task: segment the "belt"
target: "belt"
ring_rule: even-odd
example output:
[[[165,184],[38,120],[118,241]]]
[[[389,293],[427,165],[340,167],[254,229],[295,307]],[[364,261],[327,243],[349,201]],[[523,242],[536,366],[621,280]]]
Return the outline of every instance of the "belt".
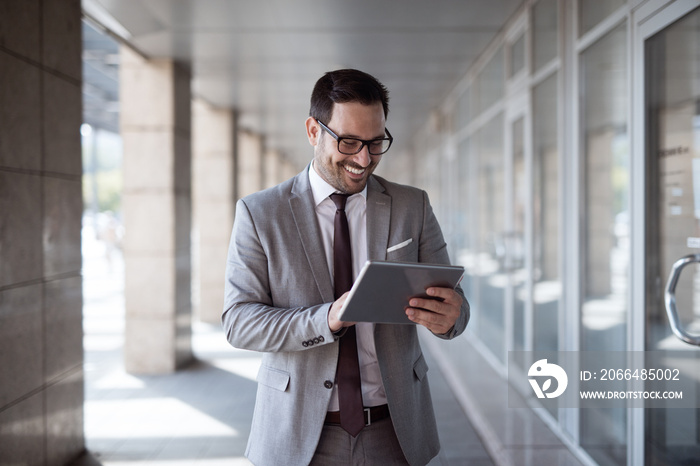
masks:
[[[364,408],[365,426],[369,426],[372,422],[376,422],[389,417],[390,415],[389,409],[387,404],[376,406],[377,407]],[[340,425],[340,411],[335,411],[333,412],[328,412],[325,419],[325,424],[332,425]]]

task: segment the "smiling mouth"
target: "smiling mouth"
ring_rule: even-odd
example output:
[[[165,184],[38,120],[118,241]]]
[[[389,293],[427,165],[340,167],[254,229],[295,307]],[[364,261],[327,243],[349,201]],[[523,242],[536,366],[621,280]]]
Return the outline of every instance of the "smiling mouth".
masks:
[[[352,174],[357,175],[362,175],[365,171],[367,169],[363,168],[359,168],[351,167],[347,165],[344,165],[343,168]]]

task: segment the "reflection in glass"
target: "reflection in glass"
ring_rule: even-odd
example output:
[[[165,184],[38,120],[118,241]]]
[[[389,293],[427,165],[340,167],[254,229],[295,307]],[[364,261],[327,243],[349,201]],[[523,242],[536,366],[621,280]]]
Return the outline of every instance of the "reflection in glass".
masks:
[[[553,74],[535,88],[533,94],[533,223],[533,314],[534,350],[549,350],[554,351],[558,349],[558,317],[562,288],[559,266],[559,163],[557,124],[558,120],[557,89],[557,74]]]
[[[471,121],[470,114],[470,90],[466,89],[462,94],[459,99],[458,103],[457,112],[457,126],[456,131],[462,130]]]
[[[521,34],[519,38],[511,45],[510,52],[510,68],[509,77],[513,78],[512,77],[519,72],[524,69],[525,65],[525,34]]]
[[[480,322],[479,331],[480,338],[499,360],[505,364],[504,295],[508,279],[505,267],[504,225],[504,214],[503,115],[499,114],[478,131],[476,136],[478,141],[478,214],[479,244],[478,271],[479,302],[478,309]]]
[[[544,65],[554,59],[558,54],[558,0],[540,0],[533,6],[533,44],[534,70],[536,71]]]
[[[474,160],[471,156],[470,144],[472,138],[467,138],[458,145],[458,176],[461,181],[458,185],[458,203],[454,212],[456,237],[454,242],[456,254],[455,260],[457,264],[465,267],[465,275],[461,283],[462,288],[469,301],[473,303],[476,297],[472,282],[478,271],[477,266],[477,257],[474,245],[476,234],[475,223],[471,218],[473,211],[470,207],[476,196],[475,184],[470,175],[475,172],[472,168]],[[470,327],[478,332],[479,320],[478,313],[472,313],[470,320]]]
[[[579,9],[579,37],[582,36],[626,3],[626,0],[597,0],[593,1],[587,0],[578,1]]]
[[[478,86],[472,86],[477,95],[471,94],[476,98],[475,102],[478,102],[478,107],[479,113],[487,109],[503,97],[504,93],[504,66],[503,47],[500,47],[496,53],[486,65],[478,77]]]
[[[646,224],[646,288],[647,350],[674,350],[675,364],[682,364],[700,357],[700,349],[682,342],[671,333],[664,305],[664,287],[674,262],[685,255],[699,253],[698,244],[693,244],[700,235],[700,8],[696,10],[646,41],[646,93],[648,122]],[[694,464],[700,457],[700,410],[648,409],[645,416],[646,456],[648,464]],[[676,303],[682,326],[692,335],[700,335],[700,267],[692,264],[684,268],[676,288]],[[689,396],[700,397],[700,384],[695,384],[695,392]]]
[[[628,77],[627,65],[626,28],[622,25],[608,34],[585,51],[581,58],[583,97],[583,210],[583,228],[581,337],[580,350],[617,351],[626,350],[629,272],[629,158],[627,113],[628,109],[627,95]],[[581,409],[581,445],[601,464],[626,464],[627,414],[625,409],[592,409]],[[601,361],[601,367],[605,367],[605,361]]]
[[[533,309],[533,349],[537,351],[558,351],[558,341],[559,309],[562,291],[562,286],[559,268],[559,174],[557,82],[558,75],[555,73],[534,88],[533,93],[533,261],[532,275],[533,287],[532,293]],[[559,412],[553,405],[547,404],[550,414],[556,418]]]
[[[527,272],[525,256],[525,240],[526,202],[528,201],[524,149],[524,119],[521,117],[514,122],[512,126],[513,137],[512,150],[513,169],[511,182],[513,187],[512,198],[512,230],[504,238],[508,255],[507,260],[507,269],[510,274],[510,278],[513,290],[513,351],[523,351],[525,347],[525,335],[526,331],[525,316],[527,298]]]

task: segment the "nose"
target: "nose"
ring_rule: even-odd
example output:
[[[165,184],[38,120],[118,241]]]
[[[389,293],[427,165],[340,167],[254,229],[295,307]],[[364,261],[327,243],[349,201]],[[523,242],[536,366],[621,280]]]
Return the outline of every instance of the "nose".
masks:
[[[369,153],[369,149],[367,145],[364,145],[359,153],[354,155],[354,162],[361,166],[365,168],[370,165],[371,161],[371,156]]]

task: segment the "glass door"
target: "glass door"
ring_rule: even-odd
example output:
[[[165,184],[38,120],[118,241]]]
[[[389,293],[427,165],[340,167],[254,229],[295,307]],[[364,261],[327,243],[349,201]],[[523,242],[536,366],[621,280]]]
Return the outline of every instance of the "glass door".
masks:
[[[626,90],[630,79],[628,68],[628,29],[623,21],[581,52],[579,62],[579,81],[581,100],[581,151],[580,176],[582,181],[581,200],[582,235],[581,242],[580,351],[607,351],[600,363],[602,368],[614,362],[607,360],[614,351],[625,351],[628,342],[630,229],[629,224],[629,104]],[[628,427],[627,410],[623,408],[590,407],[579,411],[579,442],[588,454],[601,466],[628,464]]]
[[[531,350],[530,339],[530,319],[526,319],[528,299],[528,270],[526,266],[527,236],[527,208],[530,198],[527,183],[525,148],[525,116],[519,116],[510,125],[511,136],[510,141],[511,168],[508,183],[511,201],[509,228],[504,237],[506,260],[506,269],[509,275],[510,295],[512,318],[512,342],[511,349],[515,351]]]
[[[675,261],[689,255],[700,254],[700,8],[697,8],[648,38],[644,44],[645,60],[646,150],[645,249],[645,310],[646,328],[645,345],[647,351],[672,351],[677,363],[700,357],[700,347],[685,342],[672,333],[664,300],[668,279]],[[700,409],[656,409],[645,409],[645,464],[696,464],[700,455]],[[682,270],[675,289],[678,323],[681,329],[691,335],[700,336],[700,263],[691,263]],[[700,380],[693,387],[695,392],[683,395],[700,398]]]
[[[477,239],[479,251],[477,260],[478,272],[477,289],[479,316],[479,333],[481,339],[498,360],[505,364],[506,359],[505,330],[505,315],[504,306],[507,280],[503,236],[505,220],[504,207],[504,157],[503,132],[504,114],[500,113],[478,130],[474,141],[477,146],[477,178],[478,200],[477,215],[478,235]]]

